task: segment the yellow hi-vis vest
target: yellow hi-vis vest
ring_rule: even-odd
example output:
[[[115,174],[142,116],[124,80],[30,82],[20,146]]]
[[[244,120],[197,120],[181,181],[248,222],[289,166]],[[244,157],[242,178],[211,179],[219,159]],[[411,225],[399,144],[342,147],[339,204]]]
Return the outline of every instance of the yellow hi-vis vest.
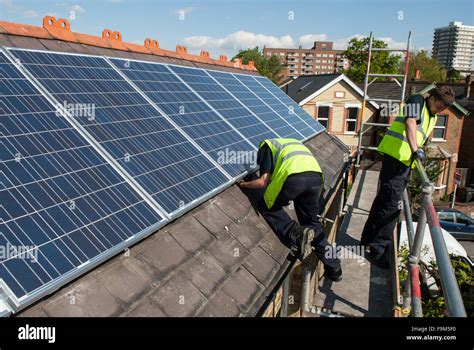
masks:
[[[407,166],[414,168],[415,164],[411,159],[412,153],[413,153],[407,140],[405,126],[405,117],[403,113],[403,108],[401,108],[400,114],[394,121],[386,133],[378,147],[379,152],[389,155],[398,160]],[[438,116],[430,117],[427,107],[427,101],[424,101],[421,116],[421,122],[417,125],[416,138],[418,147],[421,147],[427,140],[433,130]]]
[[[303,143],[295,139],[287,138],[278,138],[276,139],[268,139],[261,142],[259,148],[263,147],[266,143],[270,149],[272,154],[274,169],[270,177],[270,181],[264,194],[264,201],[269,209],[272,207],[287,177],[291,175],[310,171],[322,173],[321,169],[319,164],[310,151]]]

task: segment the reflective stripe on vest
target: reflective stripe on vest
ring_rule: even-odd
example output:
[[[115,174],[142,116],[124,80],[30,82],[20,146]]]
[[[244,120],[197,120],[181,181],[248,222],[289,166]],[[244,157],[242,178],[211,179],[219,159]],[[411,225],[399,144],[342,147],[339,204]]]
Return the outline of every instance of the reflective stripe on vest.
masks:
[[[408,142],[406,135],[405,122],[405,118],[403,114],[403,108],[401,108],[400,116],[396,118],[382,140],[377,150],[382,153],[387,154],[397,159],[405,165],[414,167],[414,164],[411,159],[412,153],[413,153]],[[426,141],[433,130],[438,116],[431,117],[428,111],[427,102],[424,101],[419,124],[417,124],[416,140],[418,147],[421,147]]]
[[[260,143],[260,148],[266,144],[270,149],[272,153],[274,171],[272,173],[270,177],[270,182],[265,191],[264,198],[266,204],[268,208],[272,207],[282,187],[288,176],[294,174],[312,171],[322,173],[320,166],[309,149],[301,142],[295,139],[286,138],[281,138],[279,139],[271,139],[265,140]]]

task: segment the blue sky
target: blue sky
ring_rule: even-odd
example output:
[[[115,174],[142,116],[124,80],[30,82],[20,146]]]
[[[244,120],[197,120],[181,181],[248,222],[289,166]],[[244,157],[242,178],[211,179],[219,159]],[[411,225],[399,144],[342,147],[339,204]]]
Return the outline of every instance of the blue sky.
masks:
[[[177,44],[185,44],[190,52],[196,53],[203,49],[210,51],[212,58],[222,53],[230,57],[243,48],[266,45],[270,47],[296,47],[300,45],[309,48],[314,40],[334,40],[336,48],[344,48],[348,38],[357,35],[366,35],[372,30],[377,37],[386,39],[392,47],[401,47],[406,40],[408,29],[413,31],[413,44],[415,49],[431,49],[433,28],[447,25],[451,21],[461,21],[465,24],[474,25],[474,1],[402,0],[370,0],[365,1],[345,0],[318,1],[314,0],[280,0],[228,1],[206,0],[201,1],[101,0],[71,1],[57,0],[0,0],[0,19],[13,22],[41,25],[42,17],[47,14],[70,19],[72,30],[99,36],[104,28],[120,31],[125,41],[142,44],[145,37],[157,38],[161,47],[173,50]]]

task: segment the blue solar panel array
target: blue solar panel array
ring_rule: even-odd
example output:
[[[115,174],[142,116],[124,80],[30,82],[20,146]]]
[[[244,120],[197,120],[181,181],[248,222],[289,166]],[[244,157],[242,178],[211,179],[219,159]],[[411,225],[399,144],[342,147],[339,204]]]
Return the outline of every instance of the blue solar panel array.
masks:
[[[167,115],[216,161],[218,161],[231,176],[235,177],[249,169],[248,165],[239,157],[252,149],[250,144],[231,127],[187,86],[181,82],[177,76],[164,65],[144,62],[115,59],[111,59],[112,63],[119,69],[161,109]],[[236,154],[236,158],[223,157],[227,148],[227,154]]]
[[[256,116],[240,102],[236,99],[203,70],[179,66],[170,66],[171,69],[200,96],[222,116],[247,139],[255,146],[258,147],[259,143],[264,139],[276,138],[278,136]]]
[[[285,119],[257,96],[252,90],[240,81],[232,74],[216,71],[207,71],[207,73],[226,89],[230,92],[265,123],[278,137],[302,139],[303,135]]]
[[[315,134],[315,130],[299,117],[296,110],[301,109],[294,101],[293,104],[285,104],[277,98],[261,84],[252,76],[241,75],[239,74],[234,74],[235,77],[250,89],[266,104],[270,107],[292,126],[297,130],[300,135],[304,138],[310,137]],[[315,122],[320,125],[316,120]]]
[[[79,114],[76,118],[91,134],[140,184],[170,214],[205,195],[211,191],[227,182],[227,177],[195,147],[164,117],[154,108],[123,78],[101,57],[71,55],[26,51],[14,51],[15,56],[20,59],[22,63],[61,104],[73,104],[79,106],[93,106],[93,116]]]
[[[0,116],[2,131],[0,181],[1,214],[0,245],[5,248],[0,260],[0,277],[19,299],[75,270],[81,265],[112,249],[124,241],[164,221],[131,187],[79,134],[63,117],[57,115],[53,107],[0,51],[0,85],[1,95]]]
[[[91,266],[165,224],[168,220],[200,203],[241,177],[256,166],[247,155],[255,152],[260,141],[266,138],[291,137],[303,140],[320,132],[324,129],[267,79],[253,76],[140,61],[16,49],[9,49],[7,55],[0,51],[1,104],[0,113],[2,131],[0,180],[1,210],[0,246],[27,247],[32,259],[26,259],[19,254],[0,258],[0,278],[12,291],[20,303],[59,285]],[[19,62],[18,68],[11,64],[7,56]]]
[[[323,131],[324,127],[307,113],[307,112],[279,88],[267,78],[263,77],[257,76],[253,78],[263,86],[269,92],[277,99],[283,103],[286,107],[300,118],[304,123],[310,127],[311,131],[305,134],[313,135],[316,131],[316,133]],[[239,75],[243,78],[245,76]],[[308,129],[303,128],[304,131]]]

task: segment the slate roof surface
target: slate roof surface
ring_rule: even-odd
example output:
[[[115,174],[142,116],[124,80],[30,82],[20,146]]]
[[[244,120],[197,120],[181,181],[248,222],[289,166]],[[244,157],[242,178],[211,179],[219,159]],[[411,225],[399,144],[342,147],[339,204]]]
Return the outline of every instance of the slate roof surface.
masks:
[[[292,82],[283,87],[282,90],[290,96],[294,100],[299,103],[300,102],[341,75],[341,73],[333,73],[329,74],[307,75],[300,76]]]

